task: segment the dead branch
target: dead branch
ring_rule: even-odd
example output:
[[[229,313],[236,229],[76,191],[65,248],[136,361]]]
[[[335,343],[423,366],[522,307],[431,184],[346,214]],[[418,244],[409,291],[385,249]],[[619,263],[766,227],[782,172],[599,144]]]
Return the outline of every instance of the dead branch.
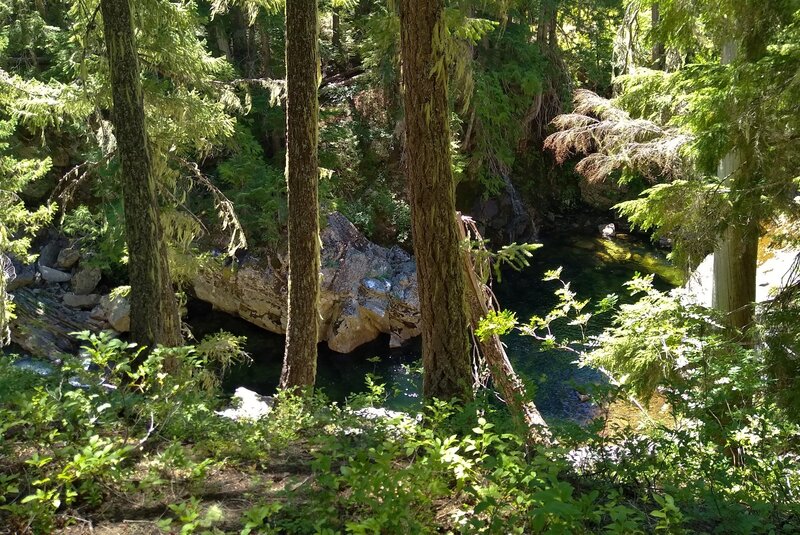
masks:
[[[474,337],[487,364],[495,385],[499,390],[513,417],[519,424],[526,428],[529,441],[535,444],[552,444],[553,438],[547,424],[532,401],[528,397],[523,383],[515,371],[498,336],[493,335],[484,341]],[[483,275],[488,274],[489,267],[486,261],[476,261],[476,257],[465,250],[463,256],[464,269],[466,277],[466,294],[470,315],[470,320],[473,332],[477,329],[481,320],[488,315],[491,310],[495,310],[496,299],[490,289],[481,282]],[[457,217],[457,226],[460,240],[482,244],[484,242],[473,220],[467,216],[463,216],[459,213]]]

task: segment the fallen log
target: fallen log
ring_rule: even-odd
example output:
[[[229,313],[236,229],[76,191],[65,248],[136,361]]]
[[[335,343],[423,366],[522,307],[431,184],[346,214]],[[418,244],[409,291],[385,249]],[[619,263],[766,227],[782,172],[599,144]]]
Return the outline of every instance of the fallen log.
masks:
[[[534,404],[527,395],[524,384],[514,370],[498,335],[492,335],[484,340],[475,337],[481,354],[485,360],[495,385],[503,397],[515,421],[526,429],[530,443],[549,444],[554,440],[547,424]],[[466,298],[469,309],[470,322],[473,332],[478,328],[481,320],[488,315],[491,310],[495,310],[495,300],[491,291],[482,281],[482,276],[489,268],[486,261],[478,262],[468,249],[462,253],[465,274]],[[482,243],[483,241],[472,219],[457,212],[457,226],[461,242],[468,239]]]

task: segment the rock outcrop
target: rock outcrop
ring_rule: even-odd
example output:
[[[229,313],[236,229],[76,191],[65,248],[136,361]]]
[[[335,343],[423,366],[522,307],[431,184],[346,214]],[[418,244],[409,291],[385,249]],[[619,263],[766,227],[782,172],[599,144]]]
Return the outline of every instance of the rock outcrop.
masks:
[[[419,306],[415,263],[410,255],[398,247],[388,249],[370,242],[341,214],[333,213],[322,233],[322,289],[320,303],[320,341],[326,341],[333,351],[346,353],[384,333],[390,334],[390,343],[396,347],[419,334]],[[16,305],[17,317],[11,324],[12,340],[31,354],[55,359],[78,349],[78,343],[70,333],[87,329],[94,331],[111,328],[118,332],[127,332],[130,328],[130,301],[118,292],[101,296],[97,289],[102,274],[98,268],[82,265],[81,256],[53,241],[43,246],[38,264],[28,266],[17,263],[8,285]],[[218,309],[240,317],[260,327],[278,333],[285,333],[287,274],[282,262],[275,266],[268,262],[247,257],[243,263],[238,260],[229,266],[214,262],[200,270],[194,282],[197,297],[212,304]],[[52,265],[71,266],[70,272],[55,269]]]
[[[370,242],[342,214],[334,213],[328,217],[328,223],[321,233],[322,247],[322,278],[320,308],[320,341],[326,341],[333,351],[346,353],[384,333],[391,334],[390,343],[396,347],[419,334],[419,305],[415,263],[410,255],[398,247],[388,249]],[[236,315],[260,327],[276,333],[285,333],[286,319],[287,274],[285,265],[274,266],[269,262],[252,259],[242,265],[225,267],[218,263],[201,268],[194,282],[194,290],[198,298],[225,312]]]
[[[469,212],[479,224],[479,229],[484,237],[490,239],[491,243],[497,246],[514,242],[529,242],[538,240],[539,229],[531,209],[526,206],[516,188],[508,175],[503,175],[504,188],[495,195],[487,198],[481,197],[474,203]]]
[[[10,323],[11,337],[13,342],[29,353],[55,360],[60,359],[65,354],[77,352],[80,344],[70,333],[88,330],[96,331],[102,329],[106,326],[105,322],[92,319],[89,312],[73,308],[63,303],[54,292],[44,288],[23,287],[16,290],[13,294],[16,317]]]

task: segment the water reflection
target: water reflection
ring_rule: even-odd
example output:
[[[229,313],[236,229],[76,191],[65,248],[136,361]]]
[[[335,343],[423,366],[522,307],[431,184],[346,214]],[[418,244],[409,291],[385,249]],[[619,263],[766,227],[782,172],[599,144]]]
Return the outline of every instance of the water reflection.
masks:
[[[501,283],[495,285],[495,292],[502,306],[516,312],[519,320],[524,322],[534,315],[545,316],[558,301],[553,292],[560,286],[557,282],[541,280],[544,271],[563,267],[561,277],[581,299],[590,298],[594,303],[611,293],[618,293],[623,302],[627,299],[622,285],[637,272],[655,274],[655,285],[660,289],[668,289],[680,283],[681,273],[667,262],[664,254],[645,242],[626,235],[619,235],[613,239],[564,233],[543,236],[544,247],[534,253],[530,267],[519,273],[505,273]],[[584,421],[590,418],[597,409],[592,404],[581,401],[579,393],[588,390],[591,385],[606,382],[601,373],[589,368],[580,368],[574,363],[576,354],[561,350],[542,351],[534,339],[513,332],[504,338],[509,356],[517,371],[534,390],[534,401],[546,419],[565,419]],[[558,323],[553,331],[557,339],[578,339],[581,335],[579,327]],[[607,316],[599,316],[590,321],[587,334],[597,334],[611,319]]]
[[[323,343],[318,346],[317,386],[333,401],[343,401],[350,395],[367,391],[365,377],[370,374],[380,377],[380,381],[386,383],[389,404],[394,408],[409,408],[418,402],[421,385],[420,375],[412,371],[420,357],[419,340],[413,340],[406,346],[400,349],[390,349],[389,338],[386,334],[346,355],[334,352]],[[247,337],[246,349],[253,359],[252,364],[233,367],[223,382],[223,388],[231,392],[237,387],[242,386],[263,394],[273,394],[278,384],[281,370],[284,346],[284,336],[265,331],[247,322],[224,313],[211,310],[211,306],[201,302],[191,302],[189,309],[188,321],[194,335],[199,339],[208,334],[221,330]]]

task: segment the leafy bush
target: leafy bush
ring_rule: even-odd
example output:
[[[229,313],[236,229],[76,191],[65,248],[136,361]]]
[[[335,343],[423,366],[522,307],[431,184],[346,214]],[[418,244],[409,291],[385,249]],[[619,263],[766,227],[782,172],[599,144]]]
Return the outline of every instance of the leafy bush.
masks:
[[[643,301],[619,306],[615,325],[592,343],[599,344],[585,362],[630,375],[621,387],[608,387],[611,401],[648,387],[669,400],[669,415],[638,429],[610,423],[603,411],[587,428],[557,428],[555,445],[531,447],[514,429],[507,414],[485,394],[466,407],[435,401],[418,418],[383,411],[386,392],[376,377],[368,377],[369,392],[340,406],[319,395],[299,396],[280,391],[268,416],[257,421],[231,421],[216,414],[218,388],[213,372],[242,357],[240,341],[221,333],[193,347],[158,349],[145,357],[133,346],[105,335],[82,335],[91,371],[75,360],[50,376],[37,376],[3,361],[0,371],[0,520],[21,532],[51,533],[79,510],[82,516],[103,515],[99,505],[120,495],[162,504],[161,528],[188,533],[430,533],[446,531],[456,533],[791,533],[800,528],[800,509],[794,491],[800,483],[800,457],[794,452],[798,429],[772,400],[765,370],[753,350],[732,350],[709,316],[653,290],[648,278],[638,278],[628,286],[644,294]],[[298,473],[277,487],[243,494],[247,506],[238,508],[205,498],[211,476],[233,471],[237,478],[267,481],[286,471]],[[589,323],[591,308],[561,281],[555,311],[520,328],[537,336],[554,321]],[[515,318],[500,313],[485,324],[487,333],[507,331]],[[593,308],[602,312],[615,308],[617,300],[610,296]],[[587,340],[550,340],[554,346],[567,342],[576,352]],[[648,341],[661,336],[668,350]],[[559,281],[556,269],[546,277]],[[640,342],[622,341],[627,334]],[[681,356],[689,363],[676,368]]]

